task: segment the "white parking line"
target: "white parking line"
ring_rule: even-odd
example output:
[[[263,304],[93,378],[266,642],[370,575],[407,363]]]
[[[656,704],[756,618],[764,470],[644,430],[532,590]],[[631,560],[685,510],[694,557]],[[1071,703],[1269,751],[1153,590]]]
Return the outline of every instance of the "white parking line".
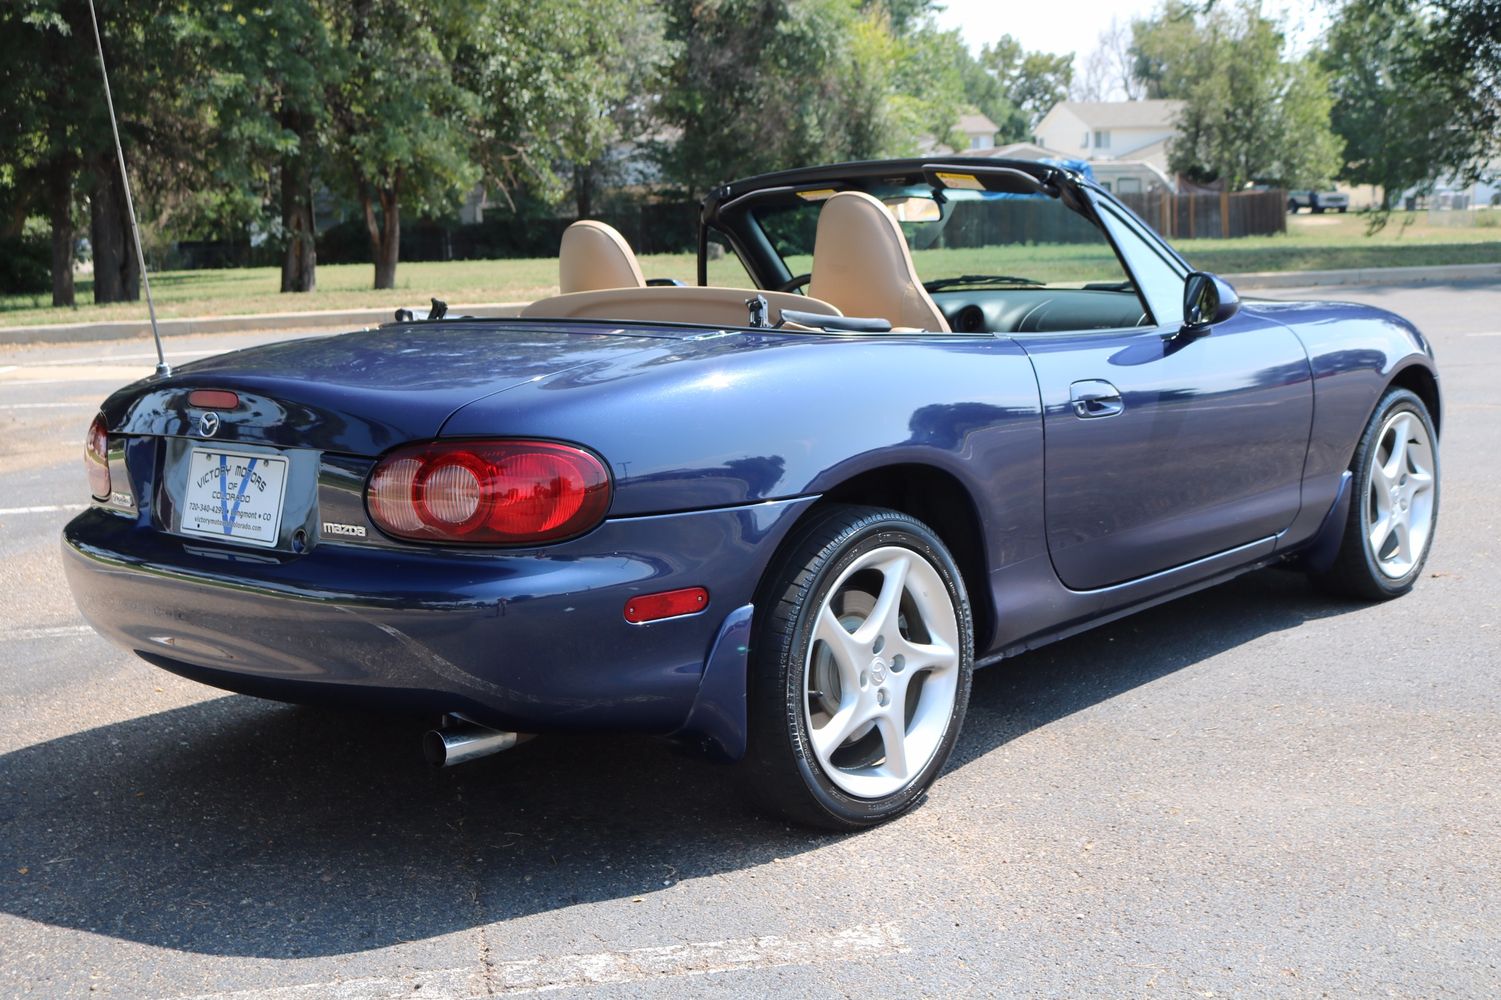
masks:
[[[102,383],[125,384],[129,381],[144,376],[137,373],[127,374],[108,373],[104,374],[91,374],[85,373],[75,377],[63,378],[19,378],[6,381],[10,384],[28,387],[32,386],[89,383]]]
[[[84,625],[75,625],[71,626],[62,626],[15,629],[0,631],[0,641],[10,641],[73,637],[77,636],[94,634],[94,630],[90,626]]]
[[[72,408],[97,408],[97,402],[40,402],[9,404],[0,404],[0,410],[31,409]]]
[[[111,362],[144,360],[155,361],[157,356],[153,353],[120,354],[91,357],[62,359],[43,362],[44,366],[61,365],[84,365]],[[167,351],[164,356],[169,358],[205,356],[218,353],[225,353],[224,348],[212,349]]]
[[[84,504],[64,504],[60,505],[49,505],[6,508],[0,508],[0,517],[17,515],[80,511],[86,509],[88,505]]]
[[[766,936],[608,952],[494,962],[489,967],[488,983],[483,969],[451,969],[382,977],[200,995],[191,1000],[384,1000],[419,996],[425,1000],[467,1000],[483,996],[522,994],[717,974],[728,972],[847,961],[901,954],[907,951],[894,923],[854,927],[800,937]]]
[[[1487,331],[1485,332],[1476,332],[1468,333],[1467,336],[1474,337],[1501,337],[1501,331]]]

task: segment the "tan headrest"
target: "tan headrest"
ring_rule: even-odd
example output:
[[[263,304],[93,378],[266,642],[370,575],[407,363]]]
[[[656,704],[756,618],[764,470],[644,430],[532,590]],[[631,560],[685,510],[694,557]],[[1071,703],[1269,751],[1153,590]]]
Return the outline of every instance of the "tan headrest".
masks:
[[[889,320],[893,326],[944,332],[951,330],[944,316],[922,286],[903,235],[896,220],[876,198],[862,192],[841,192],[826,199],[818,219],[808,295],[836,305],[846,316],[880,317]]]
[[[562,234],[559,257],[560,293],[588,291],[613,288],[644,287],[646,283],[634,253],[619,232],[607,224],[590,220],[581,220],[570,225]]]

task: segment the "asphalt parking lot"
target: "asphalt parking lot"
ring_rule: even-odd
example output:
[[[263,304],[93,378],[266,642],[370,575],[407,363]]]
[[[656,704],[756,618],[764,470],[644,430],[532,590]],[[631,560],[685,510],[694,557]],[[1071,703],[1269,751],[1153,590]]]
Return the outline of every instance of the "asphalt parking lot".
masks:
[[[58,531],[85,497],[80,440],[100,398],[150,368],[149,341],[0,350],[0,996],[454,998],[541,991],[570,995],[1486,997],[1501,996],[1501,587],[1501,288],[1472,285],[1276,293],[1374,302],[1413,318],[1434,341],[1443,375],[1442,507],[1434,553],[1415,593],[1379,607],[1329,600],[1293,574],[1269,569],[980,672],[957,755],[922,808],[887,826],[855,836],[818,836],[757,815],[742,802],[729,770],[633,737],[547,738],[450,772],[423,765],[413,724],[230,697],[157,670],[93,636],[76,613],[57,562]],[[174,362],[281,336],[233,335],[171,338]]]

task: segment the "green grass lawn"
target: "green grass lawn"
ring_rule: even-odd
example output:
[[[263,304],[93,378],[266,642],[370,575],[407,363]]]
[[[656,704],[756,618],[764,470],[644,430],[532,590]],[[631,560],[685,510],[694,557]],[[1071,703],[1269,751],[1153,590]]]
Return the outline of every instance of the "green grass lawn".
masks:
[[[152,275],[152,287],[160,317],[191,317],[373,307],[424,306],[433,295],[452,303],[530,301],[556,292],[557,260],[551,258],[400,264],[396,290],[372,291],[372,265],[320,265],[316,293],[280,295],[277,268],[259,268],[163,272]],[[1487,221],[1492,225],[1430,226],[1426,215],[1398,216],[1380,233],[1367,237],[1363,218],[1354,214],[1290,217],[1287,235],[1179,241],[1176,246],[1195,267],[1221,273],[1501,262],[1501,212],[1467,213],[1468,222]],[[1050,281],[1082,281],[1109,277],[1092,247],[1061,245],[988,250],[943,250],[918,252],[919,273],[944,274],[1000,270]],[[141,318],[145,312],[144,302],[51,309],[48,296],[0,296],[0,325],[15,326]],[[644,255],[640,261],[646,277],[669,277],[694,282],[693,255]],[[729,259],[710,262],[710,283],[746,287],[750,282],[737,261]],[[89,303],[92,281],[81,276],[77,290],[79,303]],[[799,270],[806,270],[806,258],[790,262]]]

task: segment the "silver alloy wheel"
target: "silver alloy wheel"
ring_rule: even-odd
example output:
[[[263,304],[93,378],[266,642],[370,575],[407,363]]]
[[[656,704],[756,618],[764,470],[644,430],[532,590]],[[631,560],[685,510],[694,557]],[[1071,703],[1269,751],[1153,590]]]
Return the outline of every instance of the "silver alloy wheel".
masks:
[[[954,710],[959,676],[959,626],[955,609],[942,576],[922,555],[906,547],[886,546],[865,553],[838,576],[819,609],[803,672],[803,704],[813,751],[826,776],[847,794],[863,798],[880,798],[899,792],[927,767],[940,746]]]
[[[1364,522],[1371,553],[1382,574],[1389,578],[1399,579],[1409,573],[1424,554],[1432,529],[1435,500],[1434,454],[1425,424],[1416,414],[1407,409],[1391,414],[1381,428],[1367,483]]]

